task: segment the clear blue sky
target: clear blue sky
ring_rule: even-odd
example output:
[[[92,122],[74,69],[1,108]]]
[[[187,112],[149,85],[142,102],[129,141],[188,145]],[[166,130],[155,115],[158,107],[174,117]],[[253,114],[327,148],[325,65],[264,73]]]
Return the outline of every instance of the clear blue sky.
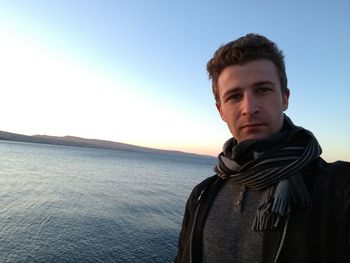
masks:
[[[222,1],[189,1],[131,0],[125,1],[99,0],[70,0],[32,1],[6,0],[0,2],[0,88],[1,100],[0,109],[1,123],[0,130],[26,134],[70,135],[110,140],[152,147],[216,155],[220,152],[222,143],[231,136],[216,111],[205,67],[207,61],[220,45],[251,32],[263,34],[275,41],[285,53],[291,99],[287,113],[295,123],[313,131],[323,147],[325,158],[329,160],[343,159],[350,160],[350,121],[350,91],[348,78],[350,66],[350,4],[349,0],[321,1]]]

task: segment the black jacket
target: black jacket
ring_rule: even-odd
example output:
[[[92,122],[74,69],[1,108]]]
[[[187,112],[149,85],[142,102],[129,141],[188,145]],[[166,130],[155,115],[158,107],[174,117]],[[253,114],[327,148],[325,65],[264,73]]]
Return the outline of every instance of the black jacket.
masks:
[[[268,231],[264,232],[263,253],[264,262],[293,262],[304,263],[308,262],[327,263],[333,262],[350,263],[350,163],[344,162],[327,163],[320,158],[303,170],[304,179],[313,202],[312,208],[304,208],[294,207],[290,216],[280,228],[274,231]],[[194,188],[187,202],[178,245],[178,252],[175,262],[202,262],[202,232],[207,213],[223,182],[218,176],[212,176],[203,181]]]

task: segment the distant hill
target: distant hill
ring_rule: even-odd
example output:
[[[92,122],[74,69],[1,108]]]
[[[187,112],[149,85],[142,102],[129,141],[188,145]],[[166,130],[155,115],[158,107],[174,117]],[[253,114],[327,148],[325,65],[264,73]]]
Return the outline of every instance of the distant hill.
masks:
[[[144,147],[128,144],[117,142],[103,140],[93,139],[89,139],[71,136],[66,136],[62,137],[43,135],[36,135],[30,136],[13,133],[2,131],[0,131],[0,140],[4,140],[13,141],[35,143],[57,145],[72,146],[79,147],[94,148],[115,150],[126,151],[146,152],[151,153],[161,153],[182,155],[199,156],[211,158],[214,157],[208,156],[195,154],[191,153],[187,153],[179,151],[163,150]]]

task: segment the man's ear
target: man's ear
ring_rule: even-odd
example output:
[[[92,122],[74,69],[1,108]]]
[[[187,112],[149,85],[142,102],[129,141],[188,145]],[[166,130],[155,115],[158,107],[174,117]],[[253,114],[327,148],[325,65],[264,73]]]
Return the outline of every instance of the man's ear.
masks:
[[[287,87],[286,89],[282,94],[283,111],[286,111],[288,108],[289,103],[290,91]]]
[[[226,121],[226,119],[223,113],[221,105],[219,102],[216,102],[216,107],[221,117],[221,118],[225,123]]]

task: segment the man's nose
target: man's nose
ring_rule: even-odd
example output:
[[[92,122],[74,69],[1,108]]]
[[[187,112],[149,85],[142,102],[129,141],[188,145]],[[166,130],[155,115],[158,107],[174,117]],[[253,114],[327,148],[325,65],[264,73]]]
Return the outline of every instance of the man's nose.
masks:
[[[257,99],[251,94],[247,93],[249,94],[245,94],[242,103],[242,114],[246,116],[251,116],[256,114],[259,112],[259,108]]]

